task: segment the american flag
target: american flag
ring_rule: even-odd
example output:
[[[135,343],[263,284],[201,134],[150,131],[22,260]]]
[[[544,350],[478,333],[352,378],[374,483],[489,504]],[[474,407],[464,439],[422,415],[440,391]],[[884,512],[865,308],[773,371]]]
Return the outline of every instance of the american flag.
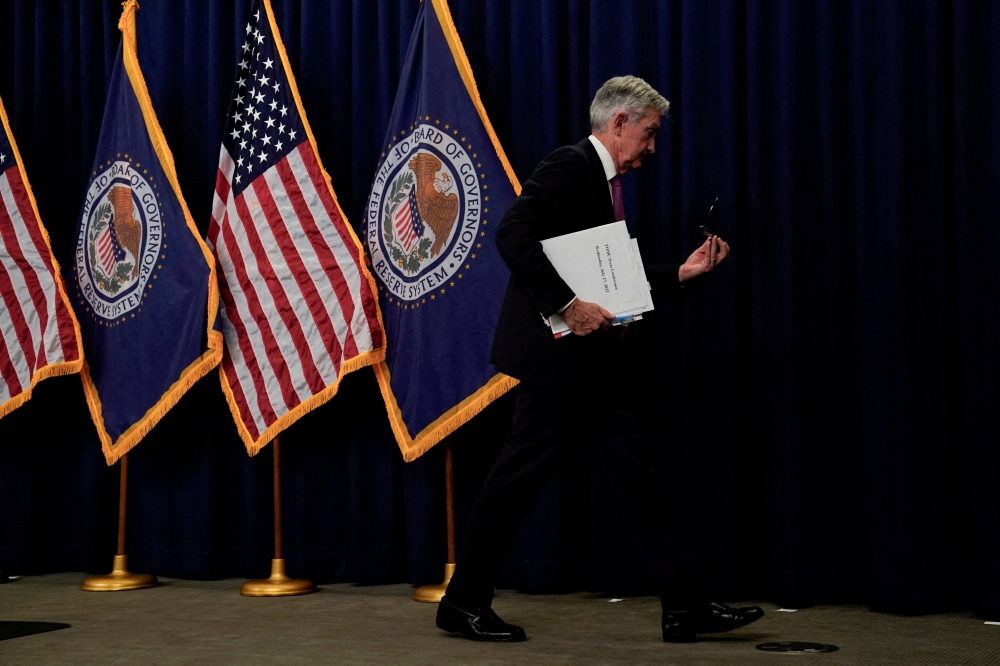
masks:
[[[28,184],[16,156],[6,115],[0,102],[0,238],[0,417],[9,412],[30,398],[32,385],[45,377],[78,371],[82,363],[78,328],[64,292],[57,265],[52,257],[47,235],[40,223]]]
[[[415,189],[411,187],[407,200],[398,209],[395,214],[395,224],[397,235],[403,246],[405,252],[409,253],[414,244],[423,234],[423,224],[420,216],[416,198]]]
[[[268,2],[255,1],[246,27],[221,150],[208,242],[217,260],[221,296],[220,319],[227,346],[221,368],[223,385],[243,440],[252,455],[296,418],[332,396],[343,373],[382,360],[383,338],[373,280],[364,265],[360,244],[343,216],[315,150]]]

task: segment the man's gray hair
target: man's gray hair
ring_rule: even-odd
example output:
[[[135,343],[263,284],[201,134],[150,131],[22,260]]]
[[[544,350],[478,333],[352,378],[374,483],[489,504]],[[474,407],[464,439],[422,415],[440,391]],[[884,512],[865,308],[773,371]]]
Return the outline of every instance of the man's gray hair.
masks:
[[[669,108],[669,102],[641,78],[630,75],[612,78],[605,82],[597,92],[590,108],[590,117],[592,132],[605,131],[611,118],[620,111],[626,111],[630,123],[635,123],[643,116],[648,108],[653,108],[661,115],[665,115]]]

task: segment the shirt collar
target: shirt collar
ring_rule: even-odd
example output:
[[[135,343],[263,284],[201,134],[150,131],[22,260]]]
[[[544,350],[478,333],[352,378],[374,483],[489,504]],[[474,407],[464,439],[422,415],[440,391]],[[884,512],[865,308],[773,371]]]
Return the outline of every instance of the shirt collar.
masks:
[[[613,158],[607,149],[599,139],[591,134],[588,138],[594,146],[602,163],[606,177],[609,181],[618,174]]]

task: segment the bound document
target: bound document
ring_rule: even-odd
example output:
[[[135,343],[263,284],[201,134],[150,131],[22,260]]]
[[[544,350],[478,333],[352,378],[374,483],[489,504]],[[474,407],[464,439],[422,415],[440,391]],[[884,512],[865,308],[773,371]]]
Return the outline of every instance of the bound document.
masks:
[[[581,300],[597,303],[615,315],[615,325],[642,318],[642,313],[653,310],[649,287],[635,239],[630,238],[625,221],[614,223],[544,240],[541,243],[544,252],[559,274]],[[546,320],[557,338],[570,332],[562,317],[557,314]]]

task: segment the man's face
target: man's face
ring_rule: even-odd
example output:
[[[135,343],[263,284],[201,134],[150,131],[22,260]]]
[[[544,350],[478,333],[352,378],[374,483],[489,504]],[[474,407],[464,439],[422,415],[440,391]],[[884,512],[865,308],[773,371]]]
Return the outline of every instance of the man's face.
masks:
[[[652,108],[647,108],[642,117],[635,123],[629,123],[626,117],[623,122],[616,122],[615,133],[615,142],[618,148],[615,160],[619,175],[640,167],[644,157],[655,152],[655,138],[660,128],[661,118],[659,112]],[[618,121],[617,117],[613,120]]]

